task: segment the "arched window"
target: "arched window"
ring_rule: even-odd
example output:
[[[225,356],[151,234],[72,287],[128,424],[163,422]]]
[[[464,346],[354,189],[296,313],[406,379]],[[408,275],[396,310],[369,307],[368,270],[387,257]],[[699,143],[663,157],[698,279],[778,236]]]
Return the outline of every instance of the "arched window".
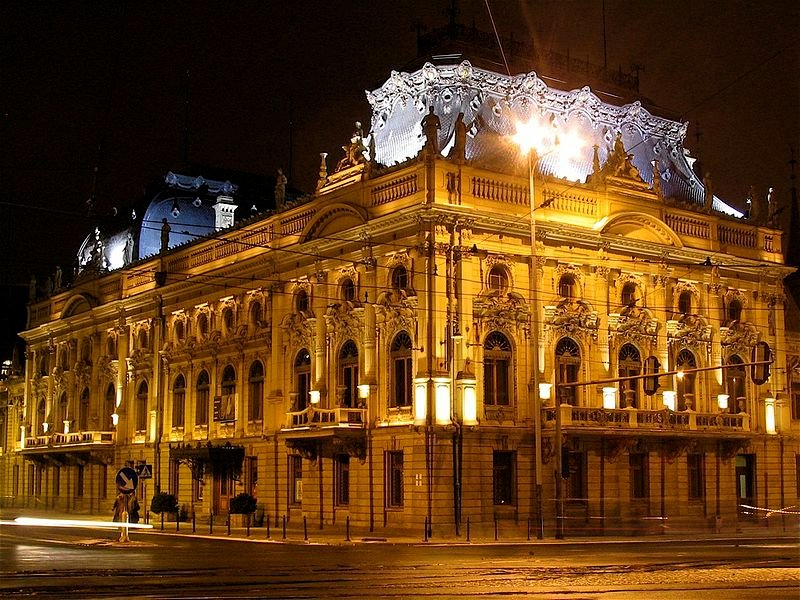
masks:
[[[176,342],[184,342],[186,333],[184,321],[181,319],[176,320],[174,325],[175,339]]]
[[[676,375],[676,379],[678,410],[685,410],[694,408],[695,385],[696,373],[692,372],[681,375]],[[683,349],[678,354],[676,360],[676,370],[681,371],[687,369],[692,369],[697,367],[697,362],[693,353],[687,349]]]
[[[221,393],[221,403],[219,413],[219,420],[225,422],[234,421],[236,416],[235,399],[236,401],[236,371],[232,365],[227,365],[224,369],[222,374]]]
[[[568,273],[561,276],[558,285],[558,295],[563,298],[571,301],[576,299],[577,295],[577,285],[575,277],[573,274]]]
[[[743,364],[743,359],[737,355],[733,355],[728,358],[727,365],[736,365],[725,369],[726,392],[729,396],[728,402],[729,412],[733,413],[737,413],[746,406],[746,370]]]
[[[223,325],[226,333],[228,334],[233,333],[235,326],[235,315],[234,310],[230,307],[226,307],[223,311]]]
[[[80,398],[78,414],[78,431],[89,431],[90,392],[88,388],[84,388],[81,394]]]
[[[260,361],[254,361],[250,367],[248,379],[248,421],[259,421],[263,419],[263,401],[264,379],[264,367]]]
[[[737,298],[733,298],[729,303],[727,309],[727,321],[729,324],[733,322],[742,320],[742,308],[743,310],[742,302]]]
[[[139,330],[138,337],[138,348],[144,350],[148,349],[148,332],[143,328]]]
[[[619,362],[618,369],[619,377],[628,377],[640,375],[642,370],[642,363],[640,354],[637,348],[631,344],[624,344],[620,350],[619,355]],[[639,380],[634,379],[619,381],[620,406],[625,407],[638,407],[639,389]]]
[[[294,408],[298,411],[304,410],[308,406],[309,400],[309,393],[311,390],[311,359],[310,354],[307,349],[302,349],[297,353],[294,363],[294,368],[295,390],[297,394],[296,407]]]
[[[81,357],[84,363],[91,364],[92,348],[92,339],[89,337],[87,337],[82,340],[81,349]]]
[[[113,335],[109,335],[106,339],[106,353],[108,356],[115,357],[117,353],[116,342],[116,337]]]
[[[260,326],[262,319],[262,314],[261,316],[262,309],[260,301],[252,301],[249,307],[249,323],[254,326]]]
[[[148,413],[147,415],[148,399],[148,385],[147,381],[142,381],[139,385],[136,398],[135,419],[135,431],[138,433],[142,433],[146,431]]]
[[[495,290],[500,293],[504,293],[508,291],[509,287],[509,280],[507,271],[502,265],[494,265],[489,271],[487,280],[488,286],[490,290]]]
[[[179,374],[176,378],[173,385],[172,410],[172,428],[184,428],[185,424],[185,409],[186,387],[186,382],[183,375]]]
[[[412,342],[407,332],[403,331],[395,336],[390,349],[390,361],[391,393],[389,405],[393,408],[398,407],[411,407],[412,397]]]
[[[46,402],[43,397],[39,402],[37,408],[37,427],[31,435],[36,435],[44,433],[43,425],[46,421]]]
[[[106,389],[103,412],[101,419],[101,430],[110,430],[113,423],[111,415],[116,412],[116,391],[113,383],[109,383]]]
[[[351,278],[345,278],[342,282],[340,286],[341,296],[344,301],[351,302],[356,302],[356,286]]]
[[[48,363],[49,361],[47,352],[43,351],[41,355],[38,362],[39,368],[39,372],[40,376],[48,376]]]
[[[558,343],[556,347],[556,384],[578,382],[581,363],[580,349],[576,342],[570,338],[562,338]],[[560,404],[564,404],[577,405],[577,401],[578,395],[576,386],[570,386],[557,388],[557,399]]]
[[[341,348],[339,354],[339,383],[340,405],[346,407],[355,408],[358,404],[358,392],[357,388],[359,380],[358,371],[358,350],[356,345],[352,340],[348,340]]]
[[[197,324],[198,334],[200,338],[207,336],[209,331],[209,326],[208,315],[205,313],[200,313],[197,318]]]
[[[300,289],[297,293],[295,297],[295,307],[297,312],[300,313],[308,312],[310,304],[309,297],[308,293],[304,290]]]
[[[63,431],[64,423],[67,419],[67,411],[68,401],[66,392],[63,392],[59,399],[56,415],[56,421],[54,425],[57,431]]]
[[[512,376],[511,372],[512,360],[512,346],[507,337],[498,331],[493,331],[487,336],[483,346],[484,354],[484,406],[507,406],[511,404],[512,388]]]
[[[688,315],[692,314],[693,295],[689,290],[685,290],[681,292],[678,301],[678,310],[679,314],[684,315]]]
[[[635,304],[638,299],[638,294],[637,285],[633,282],[629,281],[623,285],[621,296],[621,306],[635,306]]]
[[[198,376],[196,386],[195,425],[208,426],[210,387],[210,379],[207,371],[203,369]]]
[[[68,346],[64,345],[59,350],[58,357],[59,355],[59,365],[63,371],[69,370],[68,361],[68,352],[69,354]]]
[[[391,271],[391,285],[394,290],[404,290],[408,288],[408,272],[404,265],[398,265]]]

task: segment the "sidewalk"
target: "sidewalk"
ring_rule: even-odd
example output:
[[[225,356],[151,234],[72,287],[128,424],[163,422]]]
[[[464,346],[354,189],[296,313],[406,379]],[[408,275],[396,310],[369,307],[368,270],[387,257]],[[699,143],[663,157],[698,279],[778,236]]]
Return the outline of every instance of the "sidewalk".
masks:
[[[453,532],[448,535],[439,534],[434,528],[434,534],[426,539],[424,528],[420,527],[419,534],[405,530],[377,528],[372,532],[362,527],[350,527],[349,536],[345,524],[327,525],[322,529],[309,523],[304,527],[303,522],[287,522],[285,528],[281,517],[276,528],[274,516],[269,526],[251,527],[229,527],[225,524],[215,523],[211,526],[206,519],[197,519],[193,527],[191,520],[178,523],[174,521],[164,521],[163,526],[159,515],[151,515],[150,524],[154,529],[134,529],[129,532],[130,537],[135,540],[150,535],[168,535],[221,540],[234,540],[267,543],[343,545],[352,544],[377,543],[413,545],[419,544],[436,545],[497,545],[584,544],[675,542],[704,540],[724,542],[741,542],[768,539],[791,543],[800,541],[798,530],[787,527],[786,531],[777,523],[769,527],[753,524],[735,532],[710,533],[680,532],[669,532],[635,536],[610,535],[586,537],[566,537],[560,540],[554,539],[551,532],[546,531],[544,539],[536,539],[535,531],[531,531],[531,536],[498,533],[497,537],[483,533],[479,535],[472,531],[467,535],[466,525],[462,527],[458,537]],[[18,516],[85,521],[113,522],[108,514],[98,515],[57,513],[31,509],[7,509],[0,509],[0,521],[7,522]]]

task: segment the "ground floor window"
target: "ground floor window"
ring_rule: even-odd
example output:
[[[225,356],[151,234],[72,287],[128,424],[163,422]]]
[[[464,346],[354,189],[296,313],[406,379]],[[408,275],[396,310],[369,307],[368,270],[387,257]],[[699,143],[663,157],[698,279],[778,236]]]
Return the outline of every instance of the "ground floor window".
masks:
[[[180,463],[176,460],[170,460],[168,468],[168,488],[170,493],[180,498],[179,489],[179,469]]]
[[[645,453],[633,453],[629,455],[630,479],[630,494],[632,499],[643,499],[648,497],[648,455]]]
[[[385,456],[387,477],[386,492],[387,507],[392,508],[402,508],[404,504],[403,482],[404,474],[404,459],[402,451],[388,451]]]
[[[349,461],[350,457],[347,455],[337,455],[334,460],[334,501],[336,506],[347,506],[349,503]]]
[[[106,499],[108,496],[108,466],[104,464],[100,466],[100,484],[99,497],[102,499]]]
[[[493,451],[493,499],[495,505],[515,505],[515,484],[514,480],[515,460],[515,451]]]
[[[565,456],[566,462],[566,467],[565,471],[568,473],[567,494],[567,500],[574,502],[585,502],[588,500],[587,483],[587,456],[586,452],[576,451],[568,451]]]
[[[302,457],[297,455],[291,455],[289,458],[289,481],[290,485],[289,496],[289,502],[292,504],[302,504],[303,489],[302,468]]]
[[[688,496],[689,500],[702,500],[705,496],[704,463],[704,455],[697,453],[691,453],[687,455]]]
[[[199,502],[204,500],[204,487],[205,483],[203,479],[198,480],[193,478],[192,480],[193,494],[194,500]]]
[[[79,465],[75,468],[77,469],[76,476],[76,497],[84,497],[84,490],[85,474],[83,465]]]
[[[257,498],[258,470],[258,459],[254,456],[247,456],[244,460],[244,488],[247,493]]]

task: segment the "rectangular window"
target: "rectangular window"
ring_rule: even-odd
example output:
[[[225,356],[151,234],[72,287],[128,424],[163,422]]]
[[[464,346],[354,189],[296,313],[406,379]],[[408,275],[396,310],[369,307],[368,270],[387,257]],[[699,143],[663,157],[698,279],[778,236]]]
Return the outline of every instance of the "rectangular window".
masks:
[[[403,488],[404,470],[403,461],[404,459],[402,451],[387,451],[385,456],[387,481],[386,488],[387,491],[386,500],[388,508],[402,508],[404,504],[404,492]]]
[[[176,460],[170,460],[168,464],[168,489],[170,493],[180,497],[179,488],[179,469],[180,463]]]
[[[79,465],[75,468],[77,469],[76,476],[76,497],[84,497],[84,465]]]
[[[57,466],[53,468],[53,476],[52,491],[54,496],[56,497],[60,496],[61,492],[61,468]]]
[[[201,426],[208,425],[209,405],[210,391],[207,385],[197,388],[195,424]]]
[[[565,456],[569,472],[567,491],[568,495],[567,500],[574,502],[586,502],[588,499],[587,486],[587,452],[568,451]]]
[[[246,456],[244,460],[243,478],[244,490],[252,496],[257,497],[258,469],[258,461],[256,456]]]
[[[648,497],[648,455],[645,453],[633,453],[629,455],[630,477],[630,492],[631,498],[638,499],[643,499]]]
[[[344,392],[342,399],[342,406],[354,408],[358,405],[357,393],[358,377],[358,365],[347,365],[343,366],[342,377]]]
[[[493,499],[495,505],[515,505],[515,484],[514,480],[515,460],[515,452],[511,451],[493,451]]]
[[[108,465],[102,464],[100,466],[100,470],[99,474],[100,478],[99,487],[100,485],[99,494],[100,499],[106,499],[108,496]]]
[[[297,455],[289,455],[289,481],[290,485],[289,496],[289,500],[290,504],[302,504],[303,489],[302,468],[302,457]]]
[[[192,478],[193,495],[195,501],[202,501],[204,497],[204,480],[199,480]]]
[[[688,495],[689,500],[702,500],[705,495],[704,464],[704,455],[696,453],[687,454]]]
[[[35,493],[35,482],[36,470],[35,465],[31,463],[28,466],[27,472],[28,478],[28,496],[34,497]]]
[[[336,455],[334,465],[334,502],[336,506],[347,506],[349,503],[349,455]]]
[[[412,359],[409,357],[399,357],[394,360],[394,393],[391,406],[398,407],[411,406],[412,388]]]

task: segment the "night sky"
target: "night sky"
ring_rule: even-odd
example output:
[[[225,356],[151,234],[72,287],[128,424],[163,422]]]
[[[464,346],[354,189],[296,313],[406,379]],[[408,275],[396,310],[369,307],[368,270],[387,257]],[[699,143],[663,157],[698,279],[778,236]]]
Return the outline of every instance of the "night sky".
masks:
[[[404,70],[416,57],[416,25],[431,29],[447,24],[449,0],[293,1],[162,2],[6,0],[0,4],[0,246],[5,260],[0,276],[0,358],[9,357],[15,333],[24,327],[28,282],[34,273],[41,284],[58,264],[69,274],[80,242],[94,228],[95,218],[87,216],[87,199],[94,194],[96,215],[139,199],[144,187],[188,162],[271,176],[282,167],[294,188],[313,191],[321,152],[329,152],[329,168],[338,161],[356,119],[368,125],[370,112],[363,90],[377,88],[393,70]],[[791,146],[800,157],[800,6],[796,0],[759,1],[488,0],[501,37],[530,38],[539,46],[604,64],[603,4],[608,67],[641,65],[639,94],[690,125],[686,145],[711,174],[716,195],[741,208],[751,184],[762,197],[773,186],[779,203],[789,200]],[[492,32],[485,0],[460,0],[457,21]]]

